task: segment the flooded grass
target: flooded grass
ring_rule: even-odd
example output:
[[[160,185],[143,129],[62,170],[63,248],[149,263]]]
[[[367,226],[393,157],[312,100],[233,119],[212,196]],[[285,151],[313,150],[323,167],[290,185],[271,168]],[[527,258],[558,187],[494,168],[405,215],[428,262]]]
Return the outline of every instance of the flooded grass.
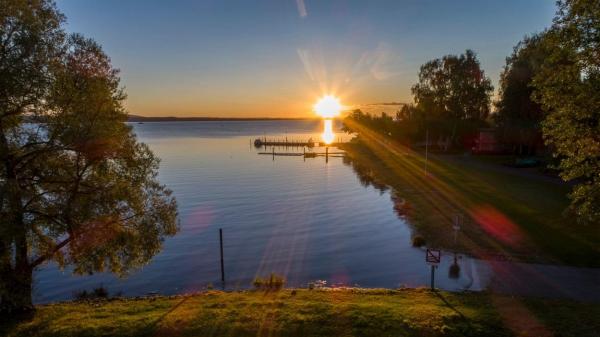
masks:
[[[425,175],[425,161],[422,154],[409,150],[367,130],[362,130],[360,141],[345,145],[349,163],[362,178],[373,182],[373,186],[388,186],[393,188],[392,197],[405,208],[410,204],[410,211],[401,214],[430,245],[467,252],[482,258],[497,254],[505,255],[514,260],[565,264],[589,267],[600,266],[600,249],[597,244],[600,240],[600,233],[595,226],[581,226],[563,212],[568,206],[568,186],[547,180],[515,174],[504,169],[483,169],[476,158],[465,159],[460,156],[430,156]],[[463,215],[463,220],[454,242],[453,219],[456,214]]]

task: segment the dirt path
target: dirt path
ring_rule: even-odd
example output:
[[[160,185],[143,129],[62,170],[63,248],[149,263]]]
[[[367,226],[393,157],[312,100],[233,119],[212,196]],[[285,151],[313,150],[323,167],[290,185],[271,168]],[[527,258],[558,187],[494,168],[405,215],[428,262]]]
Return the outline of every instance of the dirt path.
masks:
[[[506,295],[542,297],[546,298],[569,299],[586,302],[600,302],[600,268],[586,268],[555,265],[535,264],[505,261],[477,260],[476,264],[477,274],[483,285],[495,293]]]

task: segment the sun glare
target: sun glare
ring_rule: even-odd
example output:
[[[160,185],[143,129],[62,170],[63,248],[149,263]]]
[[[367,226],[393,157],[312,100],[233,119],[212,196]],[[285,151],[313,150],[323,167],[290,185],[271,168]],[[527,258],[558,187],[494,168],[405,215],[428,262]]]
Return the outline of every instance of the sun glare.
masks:
[[[338,99],[331,95],[326,95],[317,102],[314,107],[314,111],[319,115],[324,118],[331,118],[335,117],[339,115],[342,109],[342,105],[340,103]]]

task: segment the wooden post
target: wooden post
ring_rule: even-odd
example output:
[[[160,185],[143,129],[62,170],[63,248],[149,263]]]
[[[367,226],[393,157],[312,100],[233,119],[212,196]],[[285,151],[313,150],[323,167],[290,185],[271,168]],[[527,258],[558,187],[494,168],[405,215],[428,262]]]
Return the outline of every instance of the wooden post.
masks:
[[[221,280],[224,286],[225,280],[224,266],[223,247],[223,233],[222,228],[219,228],[220,248],[220,256],[221,276]]]
[[[328,145],[326,148],[326,163],[328,163]]]
[[[431,290],[433,291],[435,290],[434,283],[435,266],[435,265],[432,264],[431,267]]]
[[[274,162],[275,156],[275,148],[273,145],[272,150],[272,157]]]

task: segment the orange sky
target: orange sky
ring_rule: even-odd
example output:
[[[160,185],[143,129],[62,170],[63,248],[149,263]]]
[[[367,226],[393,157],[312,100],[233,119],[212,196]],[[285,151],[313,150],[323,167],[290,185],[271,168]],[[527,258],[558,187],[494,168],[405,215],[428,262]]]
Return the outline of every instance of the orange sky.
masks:
[[[113,65],[121,70],[122,82],[128,95],[126,106],[131,114],[149,116],[274,117],[313,117],[312,107],[321,95],[332,94],[338,96],[342,104],[348,107],[368,107],[374,112],[394,112],[397,106],[375,106],[371,104],[385,102],[412,102],[410,87],[417,82],[419,67],[427,61],[449,54],[459,54],[470,48],[476,52],[483,68],[496,87],[505,59],[524,35],[540,31],[551,24],[556,7],[554,1],[490,0],[420,1],[383,0],[379,2],[359,1],[270,0],[254,1],[203,1],[181,0],[173,2],[104,0],[98,1],[57,0],[57,6],[66,15],[68,31],[81,33],[98,41],[112,60]]]

